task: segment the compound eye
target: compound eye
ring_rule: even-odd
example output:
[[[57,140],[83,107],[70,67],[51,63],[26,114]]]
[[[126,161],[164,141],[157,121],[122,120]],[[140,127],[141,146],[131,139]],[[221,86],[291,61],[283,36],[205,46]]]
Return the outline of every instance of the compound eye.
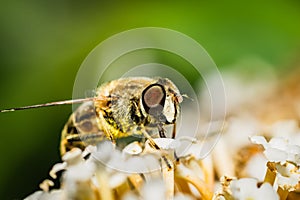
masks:
[[[154,84],[149,86],[143,91],[142,98],[143,105],[147,113],[153,115],[157,115],[163,111],[164,103],[165,103],[166,93],[164,89],[161,85],[157,84]]]

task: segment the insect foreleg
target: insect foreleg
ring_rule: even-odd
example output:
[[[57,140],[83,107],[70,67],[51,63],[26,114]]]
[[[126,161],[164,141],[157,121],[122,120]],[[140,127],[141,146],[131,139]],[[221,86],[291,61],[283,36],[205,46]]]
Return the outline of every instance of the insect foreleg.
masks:
[[[176,133],[176,122],[174,122],[173,127],[172,135],[172,139],[175,139]]]
[[[151,136],[144,130],[143,132],[144,136],[148,139],[150,146],[151,146],[157,150],[161,150],[161,149],[155,142]],[[172,170],[172,165],[170,163],[170,159],[169,159],[164,155],[162,155],[162,158],[168,168],[168,170]]]
[[[71,134],[66,136],[64,140],[62,140],[61,145],[61,154],[63,155],[68,151],[75,147],[79,148],[83,150],[86,146],[90,145],[94,145],[100,142],[101,141],[106,140],[107,138],[102,131],[98,133],[80,134]]]
[[[159,134],[161,138],[166,138],[165,131],[162,124],[158,124],[158,128]]]

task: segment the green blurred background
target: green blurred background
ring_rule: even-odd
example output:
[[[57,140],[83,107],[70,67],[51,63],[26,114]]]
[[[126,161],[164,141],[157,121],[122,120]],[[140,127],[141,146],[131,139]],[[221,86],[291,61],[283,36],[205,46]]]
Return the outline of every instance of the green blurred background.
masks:
[[[72,95],[72,89],[77,70],[86,56],[98,43],[119,32],[138,27],[153,26],[169,28],[179,31],[197,40],[208,52],[220,68],[232,65],[241,59],[249,57],[256,57],[280,70],[287,66],[290,61],[298,56],[300,44],[300,1],[296,0],[278,1],[262,1],[258,0],[246,1],[199,1],[195,2],[191,1],[185,3],[170,1],[163,2],[157,1],[148,2],[134,1],[112,1],[108,2],[71,0],[67,1],[42,1],[38,0],[16,1],[2,0],[0,4],[0,86],[1,92],[0,109],[66,99],[70,99]],[[0,167],[0,191],[1,199],[21,199],[38,189],[38,185],[43,179],[48,177],[48,172],[54,164],[60,161],[59,150],[60,132],[71,111],[71,106],[60,106],[55,107],[0,114],[1,143],[0,150],[2,156]]]

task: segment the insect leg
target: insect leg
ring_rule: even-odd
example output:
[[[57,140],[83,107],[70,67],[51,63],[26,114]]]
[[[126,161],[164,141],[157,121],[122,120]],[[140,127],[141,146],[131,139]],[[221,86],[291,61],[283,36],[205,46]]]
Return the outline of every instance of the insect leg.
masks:
[[[162,124],[159,124],[158,126],[159,134],[161,138],[166,138],[165,131],[163,128]],[[176,133],[176,122],[174,122],[172,134],[172,139],[175,139]],[[174,157],[177,162],[179,162],[179,158],[176,153],[176,151],[174,151]]]
[[[162,125],[163,124],[158,124],[158,128],[159,134],[161,138],[166,138],[165,131]]]
[[[144,130],[143,132],[144,136],[148,139],[151,146],[157,150],[161,150],[161,149],[155,142],[151,136]],[[167,167],[168,167],[168,170],[171,170],[172,168],[171,164],[170,163],[168,158],[164,155],[162,155],[162,158],[164,162],[165,162]]]
[[[172,135],[172,139],[175,139],[176,133],[176,122],[174,122],[173,127]],[[179,162],[179,158],[176,153],[176,151],[174,151],[174,157],[176,160],[176,162]]]
[[[172,139],[175,139],[176,133],[176,122],[174,122],[173,127],[172,135]]]
[[[73,134],[67,135],[61,144],[61,154],[63,155],[68,151],[75,147],[79,148],[83,150],[84,150],[85,147],[89,145],[95,145],[101,141],[107,139],[107,138],[102,131],[98,133],[80,134]]]

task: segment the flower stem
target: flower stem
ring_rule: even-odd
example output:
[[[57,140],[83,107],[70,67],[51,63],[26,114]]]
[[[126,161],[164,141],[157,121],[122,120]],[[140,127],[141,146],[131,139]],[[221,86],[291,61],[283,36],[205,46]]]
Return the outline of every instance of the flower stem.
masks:
[[[111,188],[110,189],[108,182],[109,184],[109,178],[105,170],[100,167],[99,166],[100,170],[99,168],[96,172],[96,177],[98,182],[100,186],[99,191],[101,199],[114,200],[113,194]]]
[[[166,199],[170,199],[170,200],[174,199],[174,166],[172,162],[168,162],[173,166],[171,166],[172,168],[171,170],[169,169],[164,161],[162,161],[162,169],[164,182],[166,186]]]
[[[279,186],[277,192],[280,198],[280,200],[286,200],[289,193],[289,191],[280,187]]]
[[[186,177],[186,180],[191,183],[191,184],[195,186],[195,187],[199,192],[204,200],[211,200],[213,197],[213,193],[212,193],[204,182],[200,180],[200,181],[194,178],[190,177]]]
[[[268,162],[267,165],[267,170],[264,180],[264,182],[270,183],[272,185],[274,184],[276,176],[276,174],[275,169],[276,171],[275,163],[271,162]]]

